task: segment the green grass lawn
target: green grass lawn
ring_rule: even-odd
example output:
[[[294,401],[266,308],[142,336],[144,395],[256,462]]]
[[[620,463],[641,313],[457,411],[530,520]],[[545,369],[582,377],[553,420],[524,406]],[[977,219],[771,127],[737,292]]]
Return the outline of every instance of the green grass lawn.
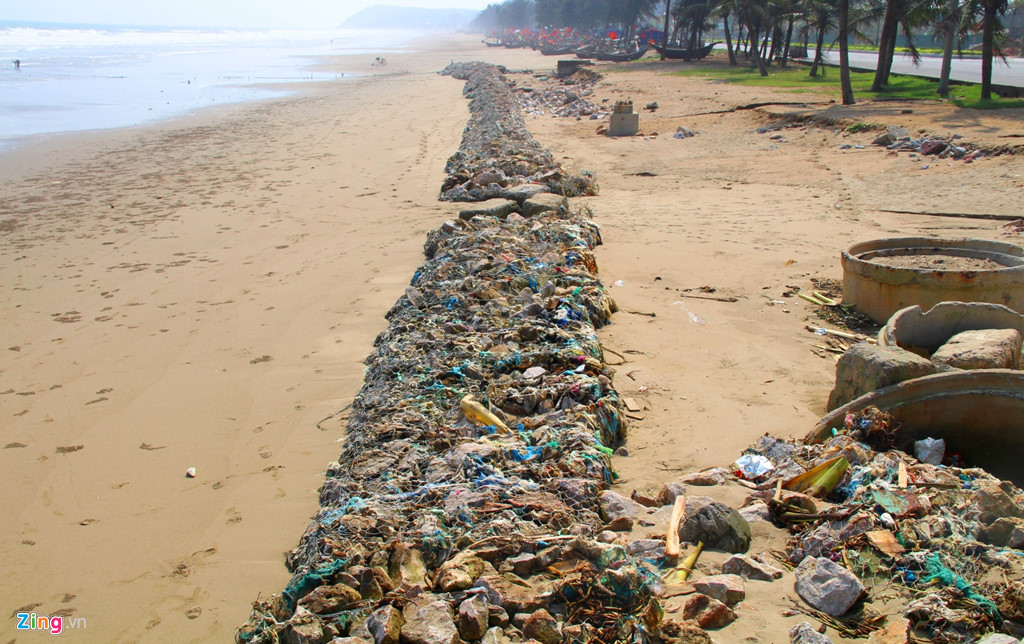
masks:
[[[673,75],[705,77],[725,82],[733,82],[745,85],[783,88],[797,93],[808,92],[834,94],[837,100],[841,97],[840,76],[838,67],[819,67],[819,74],[815,79],[809,76],[809,66],[791,64],[786,70],[775,66],[769,68],[769,76],[763,78],[755,68],[743,64],[731,67],[718,64],[702,65],[698,63],[696,67],[669,73]],[[937,93],[938,82],[919,77],[891,74],[888,87],[881,92],[870,92],[874,76],[874,72],[851,72],[851,78],[855,98],[896,98],[914,100],[944,100]],[[1024,107],[1024,99],[1003,99],[996,97],[988,101],[980,100],[980,84],[951,84],[948,100],[960,107],[986,109]]]

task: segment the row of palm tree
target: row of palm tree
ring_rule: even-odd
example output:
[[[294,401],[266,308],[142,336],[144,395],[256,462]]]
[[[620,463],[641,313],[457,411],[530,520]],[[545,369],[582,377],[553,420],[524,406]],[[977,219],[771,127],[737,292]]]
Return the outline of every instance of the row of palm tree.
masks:
[[[982,99],[992,98],[992,62],[1006,33],[1001,19],[1007,12],[1010,0],[507,0],[500,5],[493,5],[486,10],[515,15],[521,23],[529,12],[533,24],[584,29],[617,28],[627,42],[633,38],[635,26],[648,22],[664,27],[663,46],[675,41],[687,48],[698,48],[707,32],[722,26],[730,63],[739,65],[741,56],[765,76],[774,60],[785,66],[793,46],[794,31],[803,36],[803,47],[807,49],[813,36],[815,54],[809,73],[813,77],[822,71],[823,52],[838,41],[843,104],[854,103],[849,66],[848,45],[852,36],[878,46],[878,63],[871,90],[875,92],[884,90],[889,80],[898,37],[903,34],[915,63],[920,57],[914,41],[918,35],[930,31],[943,44],[943,60],[938,93],[948,95],[951,59],[959,44],[980,30],[982,37]],[[878,25],[875,39],[865,34],[863,28]]]

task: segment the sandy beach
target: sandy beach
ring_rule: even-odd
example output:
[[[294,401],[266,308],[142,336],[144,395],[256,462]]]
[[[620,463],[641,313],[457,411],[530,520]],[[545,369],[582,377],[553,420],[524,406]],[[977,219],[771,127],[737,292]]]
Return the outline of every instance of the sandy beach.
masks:
[[[386,69],[359,62],[363,77],[306,86],[293,97],[221,108],[156,126],[48,138],[0,158],[0,255],[3,340],[0,355],[0,462],[8,481],[0,501],[0,560],[7,575],[0,597],[4,610],[82,618],[88,627],[64,634],[83,641],[226,641],[247,617],[252,600],[281,590],[290,577],[282,562],[315,511],[325,467],[340,454],[346,408],[362,384],[363,360],[422,258],[423,237],[461,208],[436,200],[446,159],[458,148],[467,113],[461,82],[436,74],[451,60],[479,60],[549,72],[555,61],[528,50],[490,50],[472,36],[457,36],[390,57]],[[850,120],[963,136],[965,141],[991,147],[1020,143],[1021,110],[981,113],[929,103],[862,102],[850,109],[828,104],[828,99],[663,75],[679,63],[644,63],[605,73],[596,97],[660,106],[640,114],[643,136],[613,139],[596,134],[597,121],[529,116],[526,124],[566,167],[596,174],[601,195],[587,199],[606,243],[596,252],[602,276],[622,310],[600,338],[623,358],[614,385],[645,406],[627,445],[631,456],[615,458],[622,492],[658,487],[682,473],[731,463],[758,435],[803,436],[824,412],[836,363],[814,351],[812,306],[792,296],[793,288],[812,289],[811,279],[842,279],[838,253],[853,242],[888,236],[921,235],[1005,238],[999,221],[902,214],[889,211],[1022,215],[1023,164],[1019,154],[963,163],[910,161],[869,145],[875,132],[848,133],[823,123],[757,133],[780,114]],[[722,642],[781,642],[795,618],[779,614],[788,585],[763,589],[763,601],[715,638]],[[0,622],[0,637],[24,642],[12,618]],[[736,110],[736,106],[772,101],[807,104]],[[680,125],[698,132],[692,139],[670,137]],[[742,491],[722,488],[738,505]]]

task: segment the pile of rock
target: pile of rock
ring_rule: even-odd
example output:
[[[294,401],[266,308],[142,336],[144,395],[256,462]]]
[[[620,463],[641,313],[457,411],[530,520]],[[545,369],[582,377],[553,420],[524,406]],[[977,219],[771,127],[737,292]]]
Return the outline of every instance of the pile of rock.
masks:
[[[450,64],[442,73],[466,81],[464,94],[470,98],[470,119],[465,129],[459,151],[450,158],[444,170],[448,176],[442,186],[440,198],[447,201],[480,201],[493,198],[515,198],[521,194],[516,189],[550,192],[565,196],[594,195],[598,187],[590,175],[574,176],[564,171],[548,151],[539,144],[526,129],[513,84],[504,74],[505,68],[478,62]]]

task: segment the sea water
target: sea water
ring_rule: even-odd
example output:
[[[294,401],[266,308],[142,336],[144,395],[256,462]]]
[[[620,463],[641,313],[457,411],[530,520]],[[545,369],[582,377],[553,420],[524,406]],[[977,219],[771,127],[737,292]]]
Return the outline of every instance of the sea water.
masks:
[[[190,113],[198,108],[269,97],[286,92],[285,83],[342,82],[351,74],[317,71],[313,67],[328,55],[365,54],[369,63],[408,42],[415,33],[359,30],[249,30],[54,24],[0,21],[0,153],[26,137],[42,134],[133,126]]]

